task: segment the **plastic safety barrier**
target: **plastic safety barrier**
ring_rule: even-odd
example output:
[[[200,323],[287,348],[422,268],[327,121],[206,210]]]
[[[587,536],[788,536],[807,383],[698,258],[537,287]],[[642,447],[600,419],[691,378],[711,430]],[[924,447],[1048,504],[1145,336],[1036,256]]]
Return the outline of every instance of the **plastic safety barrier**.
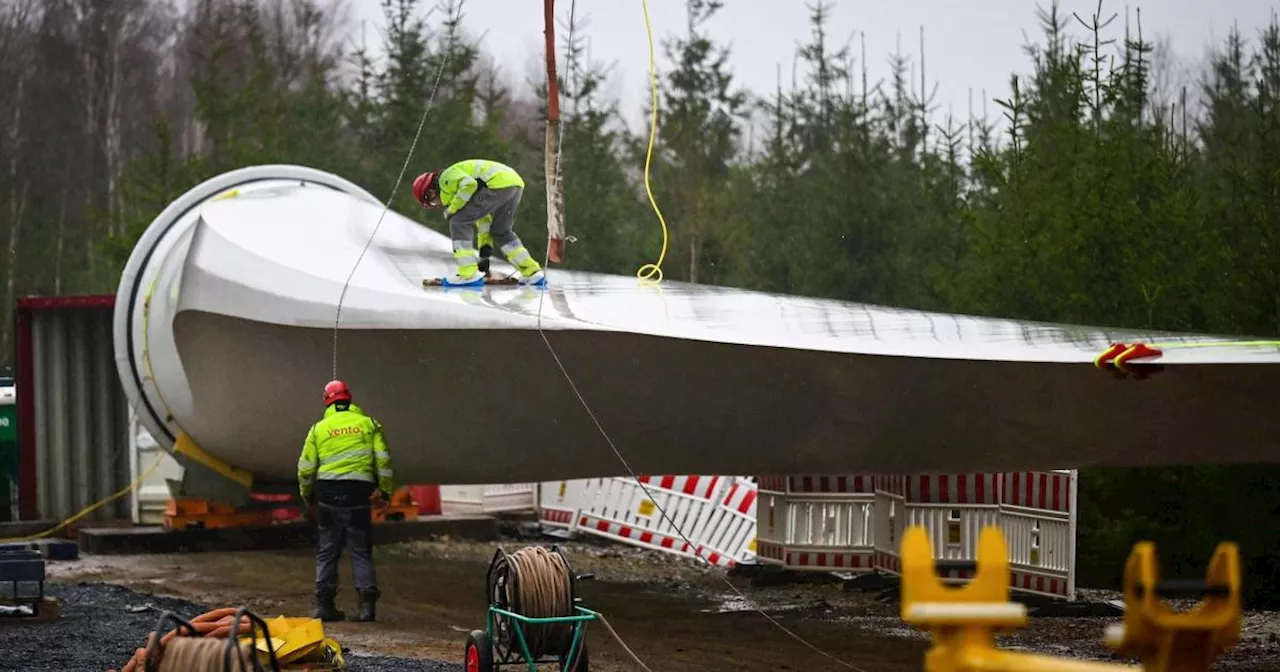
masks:
[[[512,484],[456,485],[440,485],[440,507],[443,514],[486,514],[523,511],[534,511],[536,504],[537,483],[518,483]]]
[[[908,525],[926,529],[940,560],[974,561],[981,529],[994,524],[1009,538],[1012,589],[1067,600],[1074,599],[1076,472],[1070,471],[965,474],[784,476],[740,477],[694,476],[641,476],[656,501],[651,501],[632,478],[610,478],[541,483],[539,505],[541,525],[569,536],[583,532],[626,543],[688,556],[699,554],[722,566],[753,561],[797,570],[902,573],[897,548]],[[957,584],[973,577],[963,566],[945,570],[943,580]],[[672,521],[657,514],[660,506]]]
[[[757,553],[759,562],[784,566],[793,569],[863,572],[871,571],[874,550],[872,508],[874,500],[872,477],[850,475],[846,476],[764,476],[760,478],[760,500],[757,517]]]
[[[901,574],[901,563],[896,550],[907,527],[918,526],[928,531],[935,552],[940,559],[973,561],[976,556],[978,534],[983,527],[999,523],[999,513],[1001,476],[997,474],[936,474],[907,476],[895,475],[879,475],[875,477],[875,502],[877,526],[875,568],[893,574]],[[971,578],[971,573],[957,569],[946,572],[943,579],[953,583]]]
[[[1069,600],[1075,597],[1075,558],[1077,473],[1071,470],[1044,472],[1020,472],[996,474],[941,474],[902,476],[877,476],[875,497],[876,537],[875,569],[888,573],[901,574],[901,562],[896,550],[906,527],[917,525],[928,531],[937,558],[952,561],[975,561],[981,529],[997,525],[1010,541],[1011,587],[1018,591]],[[946,569],[942,580],[955,584],[972,578],[972,572],[964,569]]]
[[[1069,600],[1074,599],[1076,473],[1072,471],[1039,472],[895,475],[761,476],[757,526],[759,562],[797,570],[901,574],[901,563],[897,550],[905,530],[912,525],[926,530],[939,560],[973,561],[982,528],[997,525],[1010,540],[1011,579],[1014,590]],[[958,583],[971,579],[972,573],[958,565],[943,571],[943,581]]]
[[[589,480],[580,479],[545,483],[538,485],[539,519],[544,529],[562,530],[566,536],[571,536],[577,529],[581,512],[586,505]]]
[[[1013,587],[1019,591],[1073,599],[1075,594],[1075,577],[1078,477],[1077,471],[1062,470],[1046,472],[1019,472],[1003,474],[1002,494],[1000,508],[1000,527],[1008,543]]]
[[[684,475],[640,476],[638,480],[620,477],[553,482],[541,484],[539,517],[544,527],[564,531],[567,535],[585,533],[638,546],[689,557],[699,556],[716,565],[727,567],[754,557],[757,496],[755,479],[748,477]]]
[[[739,562],[751,562],[755,559],[758,497],[758,487],[752,478],[734,477],[729,483],[723,497],[719,497],[719,504],[710,512],[710,519],[704,528],[699,550],[699,554],[714,564],[722,566],[732,566]]]

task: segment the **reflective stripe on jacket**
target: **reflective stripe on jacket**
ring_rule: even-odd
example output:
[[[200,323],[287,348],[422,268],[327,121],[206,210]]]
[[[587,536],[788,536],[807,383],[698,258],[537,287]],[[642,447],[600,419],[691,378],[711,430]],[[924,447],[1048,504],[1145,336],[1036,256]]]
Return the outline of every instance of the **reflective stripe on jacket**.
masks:
[[[339,410],[336,404],[326,408],[323,419],[314,425],[309,431],[298,462],[298,477],[300,493],[304,498],[310,498],[316,480],[357,480],[375,484],[379,490],[390,496],[394,491],[395,487],[391,460],[380,423],[367,415],[355,404],[350,404],[346,410]]]

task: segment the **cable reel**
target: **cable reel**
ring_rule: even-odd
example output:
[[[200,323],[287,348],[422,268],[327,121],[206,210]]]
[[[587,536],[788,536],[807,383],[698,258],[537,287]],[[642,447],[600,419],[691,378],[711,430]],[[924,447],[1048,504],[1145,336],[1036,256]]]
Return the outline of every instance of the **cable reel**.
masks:
[[[503,665],[534,665],[545,662],[559,663],[564,672],[589,672],[584,636],[586,621],[593,620],[591,615],[584,616],[577,590],[577,581],[595,578],[591,575],[575,575],[567,558],[559,547],[530,546],[510,553],[500,546],[495,553],[486,575],[486,599],[489,605],[488,631],[474,631],[468,641],[468,665],[472,665],[471,656],[476,656],[475,669],[487,672]]]

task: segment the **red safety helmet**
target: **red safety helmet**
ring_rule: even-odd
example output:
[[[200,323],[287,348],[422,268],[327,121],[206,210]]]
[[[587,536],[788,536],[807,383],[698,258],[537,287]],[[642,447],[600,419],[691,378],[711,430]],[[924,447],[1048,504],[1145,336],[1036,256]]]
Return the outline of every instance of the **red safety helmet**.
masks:
[[[325,407],[340,401],[350,402],[352,398],[351,392],[345,383],[339,380],[333,380],[325,385],[323,399]]]
[[[438,180],[439,174],[435,171],[420,174],[413,183],[413,195],[418,202],[425,207],[430,208],[434,208],[440,206],[439,197]]]

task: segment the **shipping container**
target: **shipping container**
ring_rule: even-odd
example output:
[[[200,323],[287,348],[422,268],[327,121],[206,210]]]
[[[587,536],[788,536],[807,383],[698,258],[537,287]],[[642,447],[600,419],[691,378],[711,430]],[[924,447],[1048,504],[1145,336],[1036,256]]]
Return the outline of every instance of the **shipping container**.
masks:
[[[20,518],[63,520],[129,486],[131,465],[127,402],[118,379],[114,359],[112,327],[114,296],[67,296],[19,298],[16,308],[16,391],[19,456],[18,498]],[[86,516],[82,520],[117,520],[130,518],[130,499],[121,497]]]

